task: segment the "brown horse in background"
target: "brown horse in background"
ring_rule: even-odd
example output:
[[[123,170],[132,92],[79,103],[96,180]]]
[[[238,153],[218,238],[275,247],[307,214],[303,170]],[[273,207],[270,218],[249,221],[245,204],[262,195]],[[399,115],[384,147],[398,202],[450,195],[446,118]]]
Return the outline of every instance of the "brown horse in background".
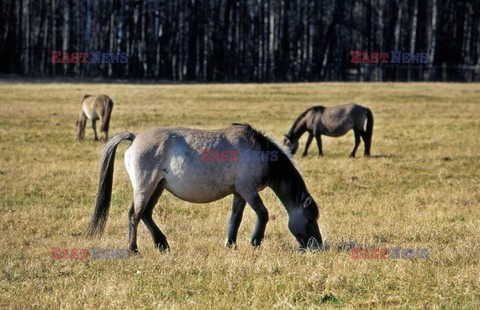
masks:
[[[299,115],[290,130],[285,136],[284,143],[293,155],[298,148],[298,140],[307,130],[309,134],[305,149],[302,156],[306,156],[314,135],[316,139],[319,152],[319,156],[323,156],[321,134],[332,137],[339,137],[345,134],[350,130],[353,129],[355,137],[355,145],[349,157],[354,157],[360,142],[360,137],[363,139],[365,146],[364,156],[370,156],[371,141],[372,137],[374,120],[371,110],[365,107],[353,103],[332,107],[314,106],[309,108]],[[367,121],[365,129],[365,121]]]
[[[114,104],[111,98],[105,95],[100,95],[96,96],[87,94],[83,98],[81,104],[81,108],[78,119],[76,123],[77,129],[77,139],[81,141],[84,137],[87,118],[91,120],[95,138],[96,142],[98,139],[96,127],[96,121],[99,120],[101,121],[100,131],[104,133],[105,142],[108,138],[108,134],[110,118]]]

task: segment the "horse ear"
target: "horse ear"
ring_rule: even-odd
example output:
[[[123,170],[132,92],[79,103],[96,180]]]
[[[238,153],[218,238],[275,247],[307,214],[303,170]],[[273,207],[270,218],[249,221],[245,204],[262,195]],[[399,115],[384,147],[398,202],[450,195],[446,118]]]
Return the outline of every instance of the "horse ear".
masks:
[[[308,208],[309,206],[312,202],[313,201],[311,197],[310,196],[306,198],[303,203],[303,208]]]

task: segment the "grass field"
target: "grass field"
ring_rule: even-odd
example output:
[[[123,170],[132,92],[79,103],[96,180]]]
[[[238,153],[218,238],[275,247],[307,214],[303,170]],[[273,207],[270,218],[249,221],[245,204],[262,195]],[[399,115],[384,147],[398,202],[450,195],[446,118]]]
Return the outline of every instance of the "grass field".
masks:
[[[391,83],[373,84],[324,83],[320,84],[137,85],[105,84],[27,84],[2,82],[0,86],[0,258],[1,262],[0,308],[165,308],[295,308],[338,307],[361,308],[455,308],[478,309],[480,305],[480,84]],[[261,249],[253,250],[248,244],[255,220],[254,212],[248,206],[239,233],[237,251],[224,248],[231,197],[209,204],[189,204],[165,192],[154,211],[154,218],[169,240],[172,252],[162,255],[155,250],[145,225],[140,224],[138,241],[141,257],[112,260],[51,260],[51,248],[126,248],[127,210],[133,196],[122,155],[129,143],[120,144],[117,154],[110,216],[102,240],[90,240],[83,236],[95,203],[102,143],[93,141],[93,133],[87,124],[86,141],[75,142],[75,121],[84,93],[106,93],[114,99],[110,134],[127,131],[137,132],[153,127],[179,126],[201,128],[223,128],[234,122],[248,122],[278,141],[305,108],[319,104],[329,106],[356,101],[371,108],[375,117],[372,158],[347,158],[353,146],[353,132],[337,139],[323,138],[325,158],[318,158],[315,142],[306,158],[295,157],[298,168],[320,208],[319,225],[328,250],[302,253],[286,225],[287,216],[280,202],[268,188],[261,193],[271,216]],[[351,246],[367,248],[428,248],[429,259],[352,259]],[[302,152],[307,137],[303,136],[298,153]],[[357,154],[363,154],[363,143]]]

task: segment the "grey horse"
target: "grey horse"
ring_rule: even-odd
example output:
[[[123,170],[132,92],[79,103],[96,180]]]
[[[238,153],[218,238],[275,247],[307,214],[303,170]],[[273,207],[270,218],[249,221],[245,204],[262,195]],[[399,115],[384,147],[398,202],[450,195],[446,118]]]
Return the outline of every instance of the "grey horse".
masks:
[[[305,132],[309,134],[304,152],[301,156],[306,156],[313,137],[317,138],[316,139],[319,152],[319,156],[323,156],[321,135],[333,137],[339,137],[345,134],[350,130],[353,129],[355,137],[355,145],[349,157],[354,157],[360,142],[360,137],[363,139],[365,147],[364,156],[370,156],[371,143],[373,131],[374,118],[370,109],[354,103],[332,107],[314,106],[309,108],[298,116],[288,133],[285,134],[284,143],[293,155],[298,148],[298,141]],[[365,129],[365,121],[367,121]]]
[[[83,98],[81,103],[81,107],[76,124],[77,128],[77,139],[81,140],[84,138],[87,119],[90,119],[92,123],[92,129],[93,127],[95,141],[99,140],[98,139],[96,127],[96,121],[99,120],[101,121],[100,131],[104,133],[104,140],[106,141],[108,138],[109,123],[114,103],[111,98],[105,95],[101,95],[95,96],[86,94]]]
[[[155,128],[136,135],[129,132],[120,133],[111,138],[105,146],[102,157],[98,194],[95,208],[88,231],[88,236],[100,236],[104,230],[111,198],[115,151],[118,144],[124,140],[133,141],[125,154],[125,165],[133,187],[134,197],[129,213],[128,248],[131,252],[138,252],[136,237],[138,224],[141,219],[150,232],[156,247],[161,251],[170,249],[166,237],[152,220],[152,212],[160,196],[165,189],[180,199],[195,203],[209,203],[233,194],[233,201],[226,242],[227,248],[236,246],[237,235],[246,202],[250,205],[257,215],[256,227],[251,238],[251,245],[257,246],[261,244],[269,217],[268,212],[259,194],[267,186],[273,190],[285,207],[289,217],[288,227],[302,247],[318,249],[322,246],[322,239],[317,222],[318,206],[307,190],[305,183],[292,161],[278,145],[248,124],[234,124],[230,127],[217,130],[203,130],[184,128]],[[241,160],[242,154],[255,152],[266,154],[276,154],[265,160]],[[215,154],[223,154],[215,160],[205,160],[205,150]],[[235,153],[235,157],[222,156]]]

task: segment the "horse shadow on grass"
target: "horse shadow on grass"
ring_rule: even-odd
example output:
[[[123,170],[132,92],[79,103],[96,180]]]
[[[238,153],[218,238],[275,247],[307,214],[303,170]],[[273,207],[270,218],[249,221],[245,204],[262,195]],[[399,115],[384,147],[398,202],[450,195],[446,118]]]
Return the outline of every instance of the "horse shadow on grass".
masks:
[[[391,154],[379,154],[375,155],[370,155],[369,158],[374,159],[378,158],[382,158],[391,159],[396,157],[395,155]]]
[[[281,247],[288,252],[299,252],[303,253],[310,252],[315,252],[317,253],[322,252],[333,251],[341,253],[342,252],[351,252],[354,248],[369,249],[374,249],[385,248],[385,246],[381,246],[375,243],[359,243],[354,240],[345,240],[338,242],[334,242],[324,241],[320,248],[317,249],[292,247],[286,244]]]

